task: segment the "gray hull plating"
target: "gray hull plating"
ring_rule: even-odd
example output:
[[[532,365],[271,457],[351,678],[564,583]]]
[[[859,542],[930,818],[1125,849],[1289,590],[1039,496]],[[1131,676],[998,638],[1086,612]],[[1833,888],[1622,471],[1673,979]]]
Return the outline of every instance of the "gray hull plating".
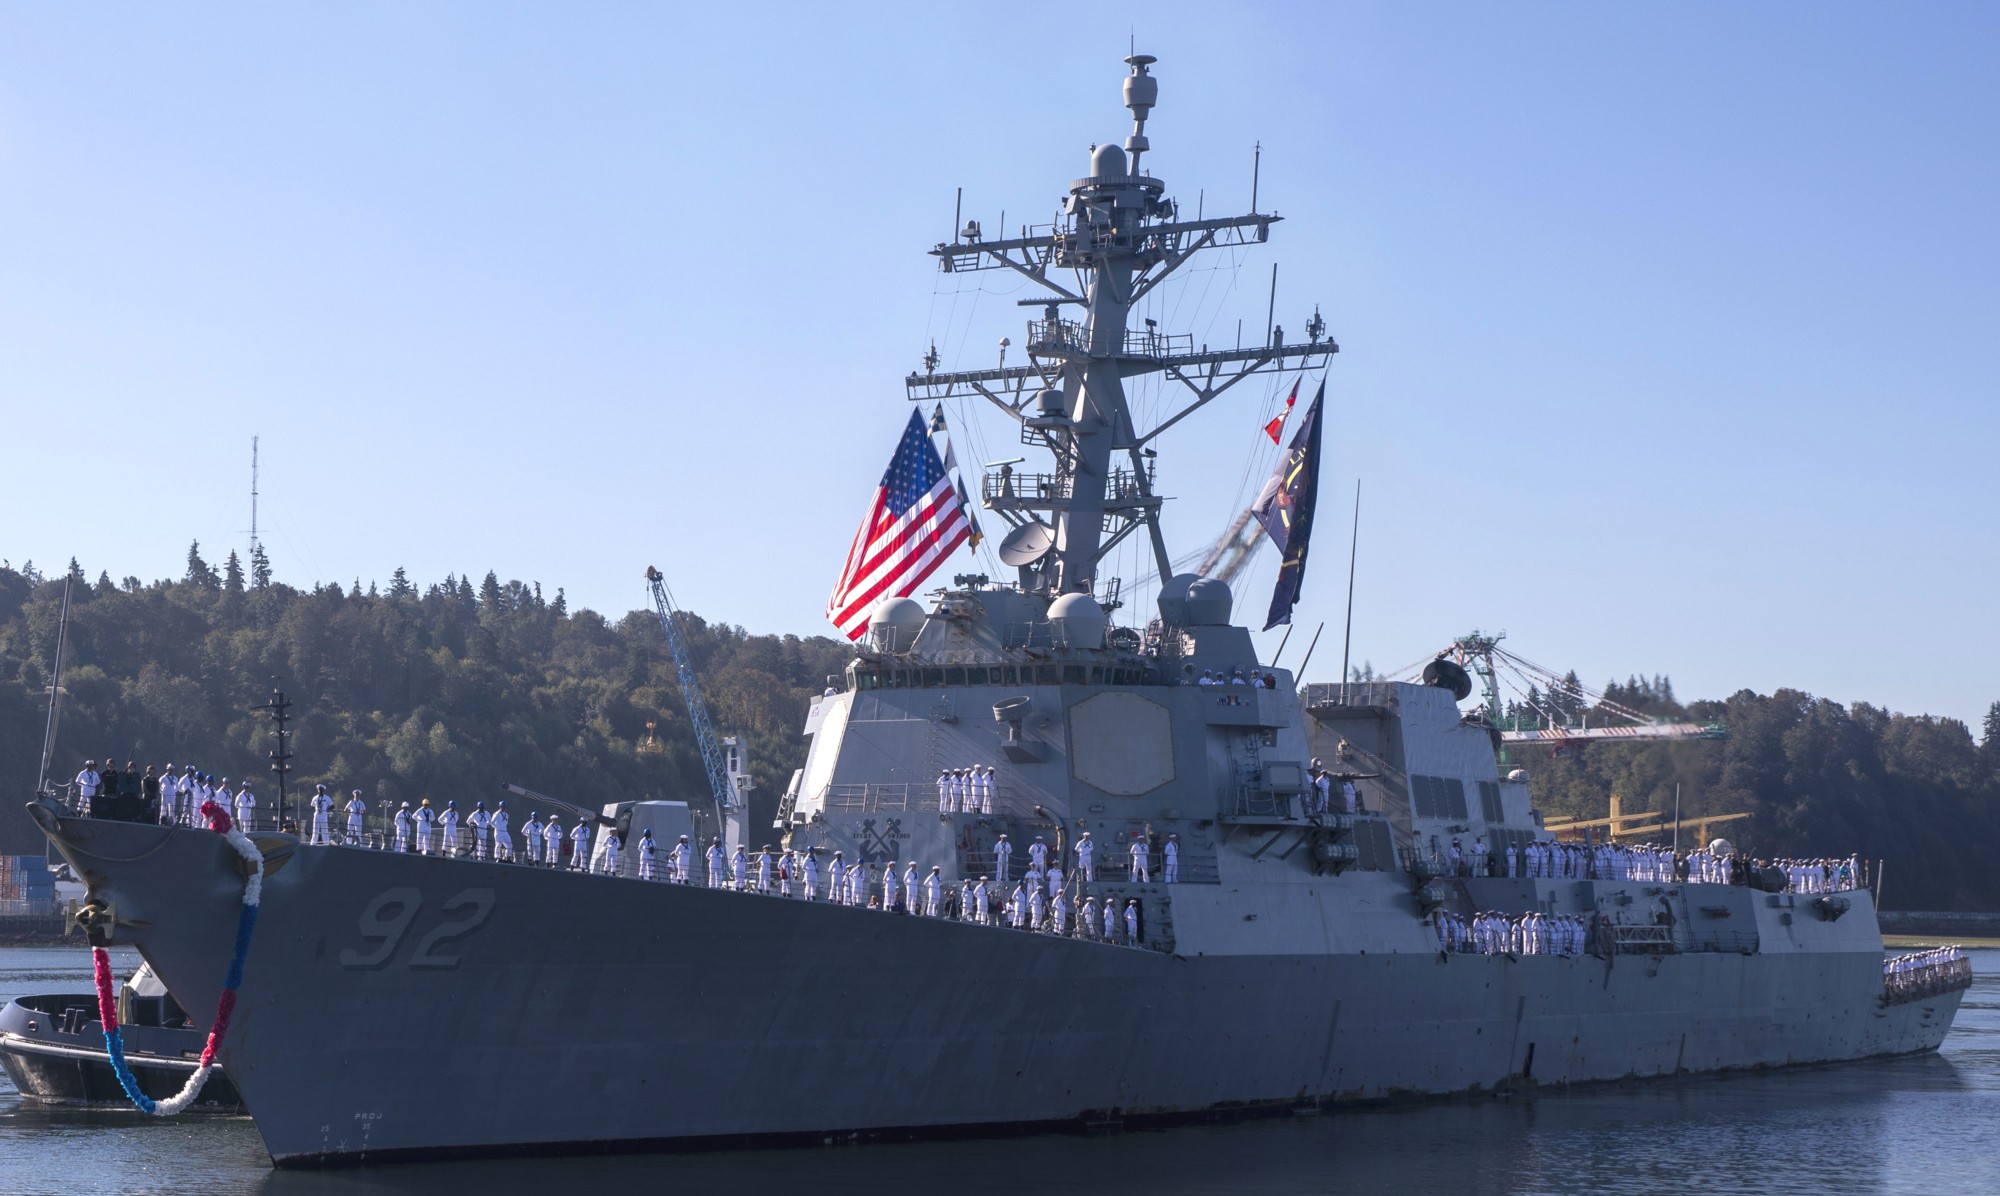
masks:
[[[1525,1082],[1575,1082],[1841,1060],[1935,1049],[1951,1022],[1960,994],[1883,1008],[1880,945],[1865,893],[1838,923],[1788,922],[1771,912],[1761,953],[1703,951],[1657,957],[1443,956],[1420,946],[1339,952],[1340,917],[1373,878],[1358,874],[1314,887],[1172,887],[1180,955],[791,900],[506,866],[270,842],[265,902],[224,1061],[279,1164],[317,1164],[410,1152],[616,1145],[681,1139],[975,1127],[1458,1092]],[[54,838],[119,918],[118,939],[133,942],[192,1010],[214,1008],[240,888],[220,839],[205,832],[63,820]],[[1247,922],[1243,912],[1266,900],[1293,908]],[[1315,922],[1317,943],[1279,944]],[[1307,918],[1299,902],[1321,902],[1323,918]],[[552,911],[594,909],[584,922]]]

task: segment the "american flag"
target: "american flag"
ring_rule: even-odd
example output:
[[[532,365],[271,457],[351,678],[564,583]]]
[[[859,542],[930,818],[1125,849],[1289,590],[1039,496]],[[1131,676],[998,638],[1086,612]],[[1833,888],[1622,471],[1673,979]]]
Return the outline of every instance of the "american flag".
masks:
[[[969,515],[929,435],[920,413],[913,411],[898,449],[880,483],[872,505],[853,542],[840,579],[829,601],[827,617],[849,640],[858,640],[866,631],[869,615],[882,598],[908,596],[972,533]]]

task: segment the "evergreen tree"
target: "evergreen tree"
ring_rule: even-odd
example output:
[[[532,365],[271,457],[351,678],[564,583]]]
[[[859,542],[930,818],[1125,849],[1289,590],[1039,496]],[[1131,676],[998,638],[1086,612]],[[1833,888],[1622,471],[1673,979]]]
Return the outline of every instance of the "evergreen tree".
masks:
[[[564,589],[559,586],[556,597],[549,607],[558,618],[567,618],[568,613]]]
[[[233,594],[242,594],[245,589],[245,575],[237,553],[232,549],[225,561],[223,573],[223,586],[226,591]]]
[[[496,611],[502,608],[502,593],[496,572],[489,570],[480,586],[479,601],[482,608],[489,611]]]
[[[414,598],[417,593],[416,587],[408,579],[405,568],[399,565],[392,574],[392,581],[388,591],[388,596],[392,599]]]
[[[76,558],[71,557],[66,575],[75,582],[88,585],[87,577]]]
[[[1990,705],[1983,720],[1980,756],[1982,766],[1989,775],[2000,772],[2000,700]]]
[[[115,586],[107,571],[102,571],[95,587],[97,592],[101,594],[108,594],[114,592]]]
[[[199,552],[199,541],[192,541],[187,556],[187,566],[184,581],[188,584],[212,589],[219,583],[215,570],[204,561]]]
[[[250,576],[253,587],[259,589],[267,588],[271,584],[272,570],[268,556],[260,541],[252,549]]]

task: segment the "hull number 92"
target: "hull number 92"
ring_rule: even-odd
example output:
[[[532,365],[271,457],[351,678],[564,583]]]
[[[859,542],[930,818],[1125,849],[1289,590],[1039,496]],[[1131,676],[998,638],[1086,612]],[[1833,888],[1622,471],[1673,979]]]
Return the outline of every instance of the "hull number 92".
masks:
[[[441,903],[439,918],[420,918],[424,905],[423,895],[416,887],[398,886],[380,893],[360,912],[356,926],[362,946],[342,949],[338,957],[342,967],[354,969],[374,969],[389,965],[412,930],[421,922],[426,926],[402,961],[412,969],[452,969],[461,961],[453,949],[462,938],[483,926],[496,904],[493,889],[468,887]]]

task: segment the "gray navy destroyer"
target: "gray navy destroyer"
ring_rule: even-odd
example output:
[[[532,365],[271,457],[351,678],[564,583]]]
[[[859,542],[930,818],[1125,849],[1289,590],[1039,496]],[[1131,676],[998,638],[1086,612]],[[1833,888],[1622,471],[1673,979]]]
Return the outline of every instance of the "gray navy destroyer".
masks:
[[[666,802],[616,807],[628,846],[619,877],[255,836],[267,862],[260,916],[222,1062],[278,1166],[449,1156],[974,1133],[1322,1108],[1353,1102],[1862,1059],[1934,1050],[1954,1020],[1961,983],[1886,984],[1884,947],[1869,891],[1793,892],[1781,884],[1538,876],[1439,865],[1454,837],[1509,849],[1544,839],[1524,775],[1500,767],[1494,730],[1460,708],[1464,675],[1435,669],[1433,682],[1309,685],[1259,659],[1226,583],[1173,572],[1160,518],[1158,435],[1250,375],[1320,369],[1337,350],[1315,317],[1305,339],[1215,349],[1131,320],[1134,304],[1199,252],[1265,242],[1278,216],[1186,217],[1146,167],[1154,59],[1134,54],[1123,85],[1131,135],[1094,148],[1056,223],[992,241],[970,222],[933,251],[944,270],[1010,269],[1033,283],[1024,364],[948,374],[932,359],[906,382],[912,400],[978,396],[1004,410],[1051,463],[1039,474],[1004,465],[979,488],[986,509],[1005,523],[1003,580],[965,575],[931,598],[880,601],[843,681],[810,704],[808,757],[779,804],[782,845],[817,857],[936,867],[947,892],[996,873],[1004,833],[1022,870],[1037,839],[1066,868],[1065,899],[1133,911],[1138,934],[1063,933],[640,877],[633,845],[642,825],[668,827]],[[207,830],[92,820],[41,800],[34,813],[90,891],[85,921],[95,941],[134,944],[188,1010],[216,1007],[245,879],[227,843]],[[1584,948],[1564,953],[1441,950],[1441,915],[1563,915],[1589,930]],[[1100,563],[1129,536],[1150,551],[1159,598],[1128,622]],[[1125,384],[1148,373],[1186,391],[1184,404],[1154,427],[1138,427]],[[1361,777],[1355,813],[1313,802],[1315,757]],[[976,800],[940,798],[939,772],[991,768]],[[1074,847],[1086,830],[1097,845],[1094,878],[1078,875]],[[1243,673],[1269,685],[1199,684]]]

